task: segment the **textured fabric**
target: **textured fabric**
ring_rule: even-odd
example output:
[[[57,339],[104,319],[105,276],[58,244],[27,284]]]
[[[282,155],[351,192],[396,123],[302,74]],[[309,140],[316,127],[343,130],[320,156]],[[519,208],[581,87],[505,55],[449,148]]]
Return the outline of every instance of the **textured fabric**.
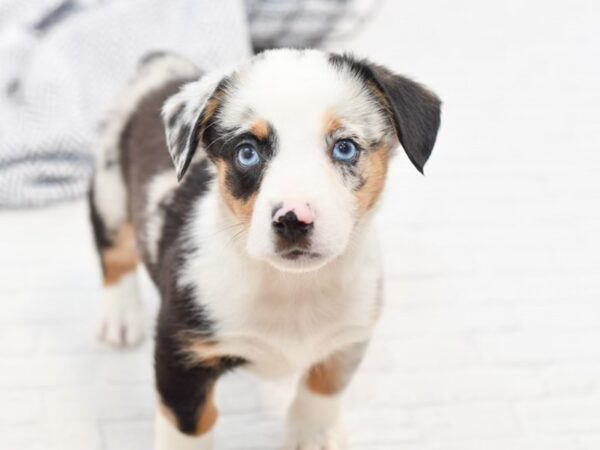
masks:
[[[145,0],[78,2],[31,0],[24,2],[1,0],[0,13],[0,206],[13,207],[40,205],[81,195],[87,188],[92,166],[91,146],[95,128],[119,90],[127,80],[141,56],[152,50],[171,50],[186,56],[202,67],[209,69],[218,65],[231,63],[251,53],[242,1],[215,2],[211,0]],[[28,3],[27,9],[17,5]],[[197,39],[199,29],[203,39]]]
[[[358,23],[361,11],[349,6],[373,2],[365,0],[268,0],[169,0],[30,0],[24,1],[0,0],[0,207],[20,207],[44,205],[82,195],[87,189],[92,168],[92,145],[96,128],[117,93],[131,74],[140,58],[149,51],[162,50],[173,51],[189,58],[204,69],[233,63],[250,54],[252,46],[255,50],[283,46],[304,47],[317,45],[341,23]]]

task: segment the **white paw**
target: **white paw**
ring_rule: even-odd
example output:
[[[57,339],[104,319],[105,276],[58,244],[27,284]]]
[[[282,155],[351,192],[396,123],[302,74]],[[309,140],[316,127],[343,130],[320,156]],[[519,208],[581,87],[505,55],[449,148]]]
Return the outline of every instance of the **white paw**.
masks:
[[[284,446],[284,450],[343,450],[345,447],[345,436],[343,431],[339,425],[337,426],[321,430],[315,430],[308,433],[293,432],[289,432]]]
[[[97,335],[99,340],[104,342],[113,346],[132,346],[139,343],[143,339],[145,332],[145,316],[143,308],[138,295],[137,283],[134,272],[125,276],[116,284],[112,286],[104,287],[101,318],[99,322]]]

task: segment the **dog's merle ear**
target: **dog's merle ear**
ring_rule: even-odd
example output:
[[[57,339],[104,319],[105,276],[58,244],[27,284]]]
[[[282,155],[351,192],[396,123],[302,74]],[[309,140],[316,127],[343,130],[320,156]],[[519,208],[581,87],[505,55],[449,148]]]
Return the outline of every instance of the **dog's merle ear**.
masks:
[[[162,115],[165,128],[168,150],[175,166],[178,180],[184,176],[198,148],[202,143],[202,134],[210,118],[215,112],[225,88],[227,78],[211,74],[204,76],[199,80],[184,85],[178,93],[168,98],[162,109]]]
[[[334,55],[330,55],[330,61],[336,66],[341,67],[345,66],[366,83],[368,87],[377,89],[384,97],[392,119],[397,137],[414,166],[422,173],[425,165],[433,149],[440,124],[441,102],[436,95],[423,86],[403,76],[397,75],[384,67],[365,60],[358,60],[348,55]]]

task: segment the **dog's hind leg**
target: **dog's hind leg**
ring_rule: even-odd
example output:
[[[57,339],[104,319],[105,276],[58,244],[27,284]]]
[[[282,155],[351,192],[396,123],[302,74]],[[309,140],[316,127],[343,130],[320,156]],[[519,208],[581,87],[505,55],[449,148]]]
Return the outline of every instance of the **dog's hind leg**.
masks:
[[[134,228],[127,216],[127,196],[117,148],[105,145],[98,154],[95,173],[89,195],[90,213],[95,241],[102,267],[103,279],[102,311],[99,323],[98,336],[100,340],[115,346],[134,345],[142,339],[145,329],[143,308],[139,296],[136,273],[136,268],[139,261]],[[106,144],[110,140],[106,139],[100,142]]]

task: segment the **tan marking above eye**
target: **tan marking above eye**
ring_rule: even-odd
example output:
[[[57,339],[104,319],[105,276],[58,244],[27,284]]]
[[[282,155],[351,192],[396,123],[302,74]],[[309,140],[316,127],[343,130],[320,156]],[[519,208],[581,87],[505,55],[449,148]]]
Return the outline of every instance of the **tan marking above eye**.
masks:
[[[249,224],[251,220],[255,202],[258,194],[257,192],[253,193],[250,197],[244,200],[235,198],[231,192],[226,182],[227,174],[227,163],[222,160],[217,160],[215,163],[217,168],[220,194],[221,194],[225,203],[233,214],[238,218],[241,223],[245,224]]]
[[[324,114],[323,119],[323,134],[326,136],[330,135],[342,127],[341,120],[333,113],[328,111]]]
[[[270,130],[269,126],[267,122],[263,120],[255,120],[250,126],[250,131],[258,140],[262,141],[266,140],[269,136]]]

